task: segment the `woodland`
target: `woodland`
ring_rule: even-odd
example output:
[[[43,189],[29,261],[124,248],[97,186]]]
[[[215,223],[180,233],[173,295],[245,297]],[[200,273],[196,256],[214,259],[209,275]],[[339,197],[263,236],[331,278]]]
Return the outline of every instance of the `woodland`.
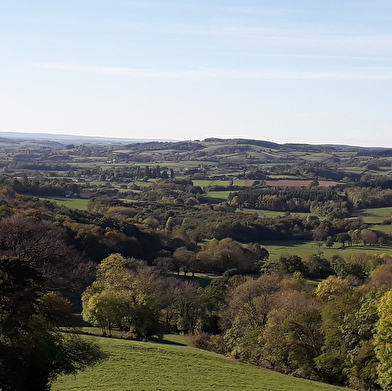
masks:
[[[392,149],[329,145],[277,144],[265,141],[238,139],[207,139],[202,141],[127,143],[114,140],[88,142],[18,139],[8,137],[0,139],[0,382],[3,391],[50,390],[52,382],[64,374],[72,374],[105,360],[105,353],[94,343],[80,335],[84,326],[93,326],[103,335],[146,341],[162,339],[167,333],[191,335],[195,346],[245,362],[294,376],[362,390],[392,390],[392,166]],[[301,243],[311,244],[311,251],[304,254],[298,249]],[[283,245],[287,249],[272,256],[273,245]]]

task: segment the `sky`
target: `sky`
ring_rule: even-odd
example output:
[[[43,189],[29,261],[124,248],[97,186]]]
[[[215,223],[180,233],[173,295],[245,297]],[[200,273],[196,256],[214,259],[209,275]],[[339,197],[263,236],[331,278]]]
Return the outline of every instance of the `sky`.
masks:
[[[0,131],[6,131],[150,139],[200,140],[208,137],[261,139],[281,143],[293,142],[317,144],[321,143],[392,147],[392,0],[181,0],[0,0]]]

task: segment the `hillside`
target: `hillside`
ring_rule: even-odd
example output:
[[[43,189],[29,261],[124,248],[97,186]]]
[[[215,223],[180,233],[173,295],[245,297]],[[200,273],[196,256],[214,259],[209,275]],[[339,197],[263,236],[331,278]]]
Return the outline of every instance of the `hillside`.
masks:
[[[185,346],[164,345],[115,339],[108,339],[100,338],[100,345],[110,355],[106,361],[75,376],[65,376],[58,380],[52,387],[52,391],[74,391],[78,390],[89,391],[101,390],[120,391],[154,391],[158,390],[171,391],[227,390],[236,391],[289,391],[325,391],[342,390],[342,388],[291,377],[237,362],[216,354]]]

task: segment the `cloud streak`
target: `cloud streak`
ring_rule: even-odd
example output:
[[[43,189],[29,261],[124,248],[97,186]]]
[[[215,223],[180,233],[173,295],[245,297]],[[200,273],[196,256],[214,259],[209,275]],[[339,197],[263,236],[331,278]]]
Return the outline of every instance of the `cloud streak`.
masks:
[[[386,67],[368,67],[340,70],[328,71],[284,69],[279,69],[263,68],[259,69],[249,68],[214,68],[200,67],[183,70],[160,70],[144,68],[111,67],[58,63],[39,62],[30,64],[36,67],[45,70],[91,74],[142,78],[190,79],[218,79],[241,80],[314,80],[363,81],[392,80],[392,68]]]

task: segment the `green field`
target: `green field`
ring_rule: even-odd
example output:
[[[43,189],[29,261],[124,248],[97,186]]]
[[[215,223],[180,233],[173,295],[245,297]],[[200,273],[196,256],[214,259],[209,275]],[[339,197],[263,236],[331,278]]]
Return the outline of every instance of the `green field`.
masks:
[[[372,228],[370,229],[378,231],[391,235],[392,233],[392,225],[374,225],[370,227]]]
[[[364,252],[372,254],[382,254],[384,253],[392,255],[392,248],[383,246],[366,246],[362,245],[348,246],[343,250],[340,243],[335,243],[333,247],[327,248],[324,244],[320,247],[313,241],[269,241],[260,243],[267,249],[270,254],[270,257],[275,258],[285,255],[297,255],[303,258],[307,255],[316,254],[321,251],[325,257],[329,258],[336,254],[345,257],[349,256],[355,253],[362,253]]]
[[[365,223],[376,224],[382,223],[385,219],[391,218],[392,214],[392,207],[384,207],[382,208],[375,208],[358,210],[355,214],[352,214],[356,217],[359,216],[363,217]]]
[[[226,180],[220,180],[216,179],[218,180],[192,180],[194,186],[206,187],[221,186],[228,186],[230,185],[230,181]],[[245,180],[233,180],[233,186],[246,186],[247,181]]]
[[[208,197],[220,199],[225,200],[227,200],[229,196],[229,194],[232,192],[228,191],[210,191],[212,192],[208,192],[207,195]]]
[[[49,200],[53,201],[59,205],[74,209],[87,210],[87,205],[89,201],[88,199],[69,198],[61,197],[38,197],[42,200]]]
[[[157,182],[156,181],[155,179],[150,179],[147,181],[136,181],[132,183],[134,183],[138,186],[143,187],[149,187],[153,184]]]
[[[75,391],[79,390],[88,391],[102,390],[119,391],[189,391],[212,390],[223,391],[283,391],[287,390],[296,391],[323,391],[342,390],[342,388],[291,377],[238,362],[213,353],[186,346],[179,346],[164,344],[158,344],[94,337],[85,337],[99,342],[103,349],[110,356],[104,362],[75,376],[63,376],[53,384],[52,391]]]
[[[280,211],[263,210],[255,209],[247,209],[243,208],[241,209],[237,209],[236,212],[239,212],[251,214],[256,214],[261,217],[273,217],[271,218],[278,217],[282,217],[286,215],[286,212]],[[297,216],[303,218],[313,214],[312,213],[292,212],[291,211],[290,216]]]

